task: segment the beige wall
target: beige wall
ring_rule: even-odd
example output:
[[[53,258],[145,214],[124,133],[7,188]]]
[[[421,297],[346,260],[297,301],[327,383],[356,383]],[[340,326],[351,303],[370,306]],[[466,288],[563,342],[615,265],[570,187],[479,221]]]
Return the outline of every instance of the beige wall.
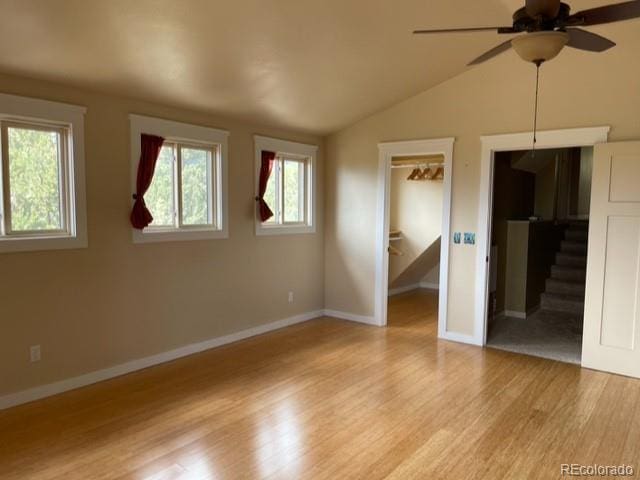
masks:
[[[509,221],[508,226],[505,277],[504,286],[505,286],[504,309],[511,312],[515,312],[526,313],[527,285],[527,273],[529,238],[529,229],[530,223],[527,221]],[[502,311],[499,307],[498,311]]]
[[[492,220],[492,246],[496,246],[497,260],[495,302],[496,312],[502,312],[505,308],[505,296],[507,277],[507,256],[509,221],[527,219],[533,214],[535,191],[537,183],[534,173],[527,171],[511,168],[511,154],[507,152],[500,152],[495,156],[494,169],[494,182]]]
[[[322,139],[238,122],[233,120],[114,97],[14,77],[0,76],[0,92],[36,97],[86,106],[86,154],[89,249],[0,255],[0,395],[59,380],[313,310],[323,308],[323,156]],[[128,217],[131,204],[128,113],[136,113],[229,130],[229,185],[230,239],[224,240],[133,245]],[[256,133],[321,145],[318,157],[318,234],[257,238],[254,234],[254,157],[252,136]],[[29,364],[29,345],[42,345],[42,362]],[[287,291],[295,293],[295,303],[288,304]]]
[[[439,181],[408,181],[407,176],[411,173],[411,169],[393,169],[391,176],[390,209],[390,230],[402,230],[403,239],[392,243],[405,254],[401,256],[389,256],[389,285],[393,283],[403,271],[413,263],[441,234],[442,222],[443,183]],[[426,275],[429,271],[423,271],[419,277]],[[406,285],[398,284],[393,287],[401,287]]]
[[[556,161],[549,163],[535,174],[535,203],[534,214],[539,217],[545,220],[554,220],[554,207],[556,199],[555,195],[556,187]]]
[[[591,190],[591,185],[593,165],[593,158],[594,150],[590,147],[581,147],[580,168],[578,201],[578,209],[577,214],[581,216],[587,215],[588,216],[590,212]]]
[[[355,314],[374,315],[375,247],[378,142],[455,136],[453,173],[452,232],[477,231],[479,184],[480,136],[531,130],[536,68],[519,60],[512,51],[504,55],[362,121],[329,137],[327,145],[326,221],[325,225],[326,271],[325,279],[326,307]],[[637,56],[640,33],[636,22],[625,22],[609,28],[608,34],[619,46],[604,54],[585,53],[567,48],[557,59],[542,67],[539,126],[543,129],[611,125],[611,140],[640,139],[640,63]],[[449,283],[448,330],[464,334],[473,334],[475,290],[476,246],[451,245]]]
[[[423,277],[422,282],[426,284],[430,284],[432,286],[439,285],[440,279],[440,263],[438,263]]]

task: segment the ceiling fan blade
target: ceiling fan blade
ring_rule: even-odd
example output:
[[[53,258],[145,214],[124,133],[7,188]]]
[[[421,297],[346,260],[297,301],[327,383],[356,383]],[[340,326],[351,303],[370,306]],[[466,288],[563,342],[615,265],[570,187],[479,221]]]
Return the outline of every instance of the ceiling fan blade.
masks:
[[[591,32],[577,28],[571,28],[566,31],[569,35],[569,41],[567,46],[582,50],[594,52],[603,52],[617,45],[616,43],[606,38]]]
[[[567,25],[580,25],[587,26],[603,24],[632,19],[640,17],[640,0],[636,0],[580,11],[568,18]]]
[[[469,28],[460,28],[446,29],[424,30],[414,30],[413,33],[416,34],[431,34],[454,33],[467,33],[474,32],[491,31],[495,31],[498,33],[518,33],[511,27],[473,27]]]
[[[511,40],[508,40],[490,50],[477,58],[467,65],[470,66],[477,65],[486,61],[510,49],[511,47]]]

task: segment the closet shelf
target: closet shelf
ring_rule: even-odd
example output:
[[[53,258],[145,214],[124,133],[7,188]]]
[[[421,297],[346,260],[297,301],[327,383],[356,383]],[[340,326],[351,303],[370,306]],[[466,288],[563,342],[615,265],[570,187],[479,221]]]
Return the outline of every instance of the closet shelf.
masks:
[[[397,230],[393,231],[390,231],[389,236],[389,241],[399,241],[403,239],[403,236],[401,231]]]

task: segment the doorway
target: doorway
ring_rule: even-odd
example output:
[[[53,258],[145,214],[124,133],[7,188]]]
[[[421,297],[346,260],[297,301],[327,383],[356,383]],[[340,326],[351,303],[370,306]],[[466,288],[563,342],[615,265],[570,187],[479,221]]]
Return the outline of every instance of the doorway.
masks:
[[[494,157],[494,176],[492,197],[489,305],[487,324],[487,346],[494,348],[576,364],[581,364],[582,337],[584,314],[588,228],[593,160],[593,147],[575,147],[558,149],[540,149],[533,154],[529,151],[497,152]]]
[[[495,177],[495,164],[497,155],[501,152],[519,151],[523,152],[530,151],[533,140],[533,133],[523,133],[482,137],[482,150],[481,167],[478,236],[478,248],[476,264],[476,307],[474,335],[476,341],[483,345],[487,345],[488,323],[490,308],[490,300],[489,291],[491,286],[490,267],[493,260],[491,256],[491,241],[494,185]],[[608,138],[609,127],[590,128],[539,132],[537,136],[537,150],[591,147],[597,144],[606,143]]]
[[[439,155],[392,157],[390,188],[390,213],[388,291],[388,323],[396,326],[405,323],[408,317],[431,321],[436,320],[439,284],[442,225],[442,215],[444,168],[444,155]]]
[[[389,289],[390,247],[397,248],[394,243],[399,242],[397,233],[398,229],[394,227],[395,239],[391,235],[391,205],[392,171],[400,168],[391,169],[394,163],[398,166],[403,163],[416,165],[407,175],[420,167],[420,174],[429,169],[428,163],[438,163],[438,167],[431,173],[440,177],[442,199],[440,233],[443,239],[450,239],[451,184],[454,138],[385,143],[379,145],[379,190],[377,210],[376,247],[376,260],[375,321],[380,326],[387,326],[387,320]],[[440,244],[438,275],[438,333],[440,337],[447,338],[446,318],[447,314],[449,258],[449,242],[445,241]],[[413,286],[423,281],[424,277],[420,277],[417,282],[413,281]],[[432,242],[424,248],[426,249],[431,246]]]

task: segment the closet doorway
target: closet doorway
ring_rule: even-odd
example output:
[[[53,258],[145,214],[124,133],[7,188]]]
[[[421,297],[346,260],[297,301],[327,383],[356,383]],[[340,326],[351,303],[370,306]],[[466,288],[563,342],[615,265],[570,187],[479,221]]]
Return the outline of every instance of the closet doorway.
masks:
[[[442,225],[442,215],[444,168],[444,155],[426,155],[424,156],[396,157],[392,158],[390,189],[390,230],[389,234],[388,309],[387,321],[390,326],[424,325],[437,319]]]
[[[376,249],[376,295],[375,316],[377,325],[386,326],[389,296],[429,287],[433,290],[431,304],[437,303],[439,337],[448,338],[446,329],[448,289],[451,189],[453,148],[454,138],[446,139],[385,143],[379,145],[379,184]],[[415,308],[421,308],[419,299]]]

